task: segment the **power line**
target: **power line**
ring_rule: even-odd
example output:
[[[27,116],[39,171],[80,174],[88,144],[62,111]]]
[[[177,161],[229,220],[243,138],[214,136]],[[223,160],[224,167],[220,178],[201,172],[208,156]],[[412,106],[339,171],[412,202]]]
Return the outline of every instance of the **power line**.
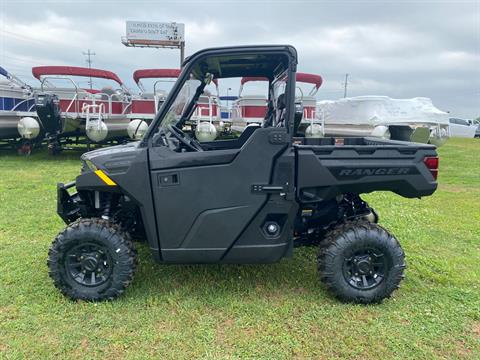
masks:
[[[345,74],[344,87],[344,98],[348,97],[347,96],[348,80],[349,74],[347,73]]]
[[[8,37],[11,37],[16,38],[20,40],[34,43],[45,46],[45,41],[31,37],[4,29],[0,29],[0,33],[1,32],[7,35],[3,37],[2,36],[2,40]],[[76,48],[78,49],[78,47],[73,45],[70,43],[61,43],[57,44],[63,47]]]
[[[38,65],[39,62],[32,59],[27,58],[23,58],[15,56],[13,56],[2,54],[1,56],[2,58],[6,58],[14,60],[17,62],[20,62],[33,64]]]
[[[91,61],[91,56],[95,56],[97,54],[93,52],[92,53],[90,49],[89,48],[87,52],[83,52],[83,56],[84,54],[87,58],[86,59],[86,63],[88,64],[88,68],[91,69],[92,59]],[[90,89],[92,89],[92,78],[90,75],[89,80]]]
[[[36,43],[41,45],[45,45],[45,43],[40,40],[36,39],[20,34],[2,29],[0,31],[8,35],[22,40],[31,42]]]

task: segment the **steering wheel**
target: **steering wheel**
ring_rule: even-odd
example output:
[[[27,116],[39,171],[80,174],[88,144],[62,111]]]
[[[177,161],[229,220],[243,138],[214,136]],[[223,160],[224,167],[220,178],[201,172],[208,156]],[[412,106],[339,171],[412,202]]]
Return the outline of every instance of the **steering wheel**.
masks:
[[[201,152],[199,151],[204,151],[202,147],[200,145],[197,140],[191,138],[184,133],[181,129],[174,125],[168,125],[168,129],[172,135],[188,148],[191,150]]]

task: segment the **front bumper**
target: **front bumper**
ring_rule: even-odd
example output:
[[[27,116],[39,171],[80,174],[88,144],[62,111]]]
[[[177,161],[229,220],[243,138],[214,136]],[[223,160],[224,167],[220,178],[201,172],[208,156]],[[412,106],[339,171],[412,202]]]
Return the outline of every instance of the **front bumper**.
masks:
[[[78,193],[71,194],[67,190],[76,186],[76,182],[74,181],[66,184],[60,183],[57,184],[57,213],[67,225],[73,222],[77,219],[81,217],[80,197]]]

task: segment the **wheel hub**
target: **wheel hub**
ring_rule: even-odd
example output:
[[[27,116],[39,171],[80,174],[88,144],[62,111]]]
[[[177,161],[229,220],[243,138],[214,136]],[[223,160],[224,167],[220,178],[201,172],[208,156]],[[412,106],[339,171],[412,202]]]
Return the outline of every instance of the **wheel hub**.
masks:
[[[98,264],[97,258],[94,256],[90,256],[92,255],[85,257],[84,258],[81,263],[82,270],[85,270],[91,272],[97,270]]]
[[[67,252],[66,263],[66,268],[67,272],[73,280],[79,284],[86,286],[97,286],[107,281],[112,271],[112,260],[108,253],[107,249],[99,245],[92,243],[87,243],[87,244],[75,246]]]
[[[370,274],[373,268],[372,266],[371,259],[370,257],[356,257],[354,260],[354,267],[356,271],[355,272],[363,275],[368,274]]]
[[[366,290],[371,289],[379,285],[383,280],[385,276],[386,267],[386,259],[382,251],[375,249],[362,249],[356,251],[352,256],[344,260],[343,269],[343,274],[346,281],[353,287],[360,290]]]

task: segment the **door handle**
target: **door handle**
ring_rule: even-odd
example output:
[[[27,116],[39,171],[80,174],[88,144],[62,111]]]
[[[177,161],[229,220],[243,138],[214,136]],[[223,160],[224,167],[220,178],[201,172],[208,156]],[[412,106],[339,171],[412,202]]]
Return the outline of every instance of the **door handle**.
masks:
[[[157,182],[158,186],[162,187],[166,187],[180,184],[179,179],[179,175],[176,173],[170,173],[168,174],[158,174],[157,177]]]
[[[285,186],[267,185],[256,184],[252,185],[251,190],[254,193],[269,193],[273,194],[278,193],[284,193],[286,192],[286,188]]]

